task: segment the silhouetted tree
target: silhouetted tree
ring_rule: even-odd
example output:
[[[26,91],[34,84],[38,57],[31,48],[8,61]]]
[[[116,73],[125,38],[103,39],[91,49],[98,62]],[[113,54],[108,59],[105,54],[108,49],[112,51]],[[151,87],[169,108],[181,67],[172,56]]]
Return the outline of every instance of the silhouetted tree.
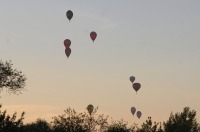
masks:
[[[127,127],[128,123],[123,120],[119,120],[121,121],[112,121],[111,125],[108,126],[107,132],[130,132],[130,129]]]
[[[104,118],[104,115],[97,115],[96,113],[98,108],[95,108],[93,112],[91,114],[84,112],[78,113],[73,109],[69,108],[65,110],[63,115],[59,115],[58,117],[53,117],[52,127],[55,132],[86,132],[97,131],[97,129],[100,129],[102,131],[106,129],[108,123],[107,122],[107,117]]]
[[[5,62],[0,61],[0,89],[1,91],[4,87],[5,88],[10,92],[14,93],[19,92],[24,88],[26,79],[25,75],[22,74],[22,72],[12,68],[12,63],[7,61]]]
[[[164,122],[164,128],[165,132],[198,132],[200,131],[199,126],[197,122],[195,117],[196,115],[196,111],[192,110],[191,111],[189,107],[185,107],[183,110],[183,112],[179,113],[178,112],[175,114],[171,113],[171,114],[168,121]]]
[[[148,118],[145,123],[144,122],[141,126],[141,129],[138,130],[138,132],[163,132],[161,123],[154,122],[153,124],[151,117],[148,117]]]
[[[107,123],[108,116],[104,117],[104,114],[100,114],[100,115],[97,114],[98,108],[97,106],[91,113],[87,110],[87,112],[84,112],[85,116],[84,122],[85,120],[85,125],[89,131],[97,131],[98,128],[101,132],[102,131],[106,130],[106,129],[108,125],[108,121]]]
[[[73,109],[69,108],[64,111],[64,114],[60,115],[57,117],[53,117],[53,123],[52,121],[54,131],[57,132],[65,132],[82,131],[87,131],[86,127],[84,125],[84,121],[85,115],[82,113],[78,113]]]
[[[22,113],[20,118],[17,120],[16,117],[17,113],[16,112],[11,116],[6,114],[6,110],[2,111],[0,110],[0,132],[21,132],[22,130],[24,115],[25,113],[24,112]],[[0,105],[0,109],[1,109],[2,105]]]
[[[49,124],[46,120],[41,119],[37,119],[35,122],[27,124],[23,126],[23,132],[52,132],[51,128]]]

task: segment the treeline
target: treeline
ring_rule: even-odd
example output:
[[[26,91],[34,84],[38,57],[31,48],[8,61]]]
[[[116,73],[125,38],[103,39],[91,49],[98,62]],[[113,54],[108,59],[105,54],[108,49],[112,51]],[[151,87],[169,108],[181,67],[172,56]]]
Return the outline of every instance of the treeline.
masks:
[[[189,107],[185,107],[182,112],[171,113],[169,119],[164,122],[160,122],[152,121],[152,119],[150,116],[140,127],[136,124],[128,125],[128,122],[121,120],[111,121],[109,124],[108,119],[110,117],[103,114],[97,114],[98,108],[97,106],[92,112],[87,111],[83,112],[78,112],[71,108],[66,109],[63,114],[53,117],[51,122],[47,122],[46,120],[38,118],[35,122],[30,123],[26,124],[23,122],[25,113],[21,113],[20,119],[16,119],[17,113],[15,113],[12,115],[7,114],[6,110],[2,110],[0,105],[0,132],[200,132],[200,126],[196,119],[196,111],[192,109],[191,111]]]

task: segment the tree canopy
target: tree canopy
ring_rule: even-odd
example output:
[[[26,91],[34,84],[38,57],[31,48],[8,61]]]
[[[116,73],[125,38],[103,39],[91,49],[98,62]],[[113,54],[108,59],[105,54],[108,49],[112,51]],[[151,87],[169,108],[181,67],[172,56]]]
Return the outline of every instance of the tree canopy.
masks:
[[[200,131],[199,126],[196,120],[196,111],[194,110],[190,110],[190,108],[189,107],[185,107],[183,110],[183,112],[178,112],[174,114],[172,112],[169,118],[164,124],[164,128],[165,132],[198,132]]]
[[[17,132],[21,131],[23,125],[24,115],[25,113],[24,112],[22,113],[20,118],[18,119],[16,119],[17,115],[16,111],[12,116],[11,116],[7,114],[6,110],[2,111],[0,110],[0,132]],[[0,105],[0,109],[1,109],[2,105]]]
[[[24,74],[20,71],[16,69],[13,69],[13,63],[12,65],[11,61],[4,61],[6,62],[0,61],[0,90],[3,90],[3,88],[7,88],[5,89],[9,92],[15,93],[22,92],[20,91],[24,88],[26,79],[27,79]]]
[[[98,107],[94,108],[90,115],[89,111],[82,112],[78,112],[71,108],[70,107],[64,110],[64,114],[59,115],[52,118],[52,122],[48,123],[46,120],[38,118],[35,122],[30,123],[26,124],[23,123],[24,116],[24,112],[22,113],[20,118],[16,119],[16,112],[11,116],[6,113],[6,110],[1,111],[1,104],[0,107],[0,132],[94,132],[98,131],[103,132],[200,132],[200,127],[196,120],[196,111],[188,109],[190,107],[185,107],[182,112],[178,112],[175,114],[171,114],[169,118],[166,122],[160,123],[153,121],[151,117],[148,117],[146,121],[139,126],[135,123],[128,127],[128,122],[123,120],[115,121],[108,122],[108,116],[104,116],[104,114],[97,114]]]
[[[52,127],[55,132],[73,132],[77,131],[86,132],[97,131],[99,128],[101,131],[105,130],[108,124],[107,120],[108,116],[104,116],[103,114],[97,114],[98,107],[96,107],[91,113],[91,114],[88,112],[80,112],[80,113],[75,111],[74,109],[68,108],[64,111],[64,114],[57,116],[53,117]]]

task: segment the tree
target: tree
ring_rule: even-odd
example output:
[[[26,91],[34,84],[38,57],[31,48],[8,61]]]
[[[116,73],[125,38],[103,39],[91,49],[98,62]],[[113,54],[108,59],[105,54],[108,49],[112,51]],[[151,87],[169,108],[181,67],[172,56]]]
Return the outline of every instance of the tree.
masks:
[[[84,112],[85,116],[84,123],[85,121],[85,125],[90,132],[97,131],[98,128],[101,132],[102,131],[106,130],[106,129],[108,125],[108,121],[107,123],[108,116],[104,117],[104,114],[100,114],[100,115],[97,114],[98,108],[98,107],[95,108],[91,110],[88,109],[88,106],[87,108],[87,112]]]
[[[17,120],[16,117],[17,113],[15,112],[12,116],[8,115],[7,116],[6,110],[2,111],[0,110],[0,132],[21,132],[21,129],[23,125],[24,114],[25,114],[24,112],[22,113],[20,118]],[[0,109],[2,107],[2,105],[0,105]]]
[[[52,131],[50,126],[48,122],[45,120],[41,119],[37,119],[35,122],[27,124],[23,126],[23,131],[26,132],[51,132]]]
[[[112,121],[111,126],[110,124],[107,130],[107,132],[128,132],[131,130],[127,127],[128,123],[123,120],[119,120],[121,121]]]
[[[57,117],[53,117],[52,125],[53,129],[54,132],[73,132],[77,131],[84,132],[90,132],[97,131],[97,129],[100,129],[101,131],[105,130],[108,123],[107,120],[108,116],[105,117],[105,119],[103,114],[97,115],[96,113],[98,108],[99,107],[95,108],[93,112],[90,114],[86,112],[81,112],[79,113],[77,112],[73,109],[69,108],[64,111],[64,114],[60,115]]]
[[[10,62],[6,61],[5,63],[1,61],[0,62],[0,90],[4,89],[2,88],[7,88],[8,92],[12,92],[14,93],[19,92],[24,88],[26,79],[25,75],[22,74],[22,72],[12,68],[13,64],[9,61]]]
[[[151,117],[148,117],[148,118],[145,123],[144,122],[141,126],[141,129],[138,130],[138,132],[163,132],[161,123],[154,122],[153,124]]]
[[[183,112],[179,113],[178,112],[175,114],[171,113],[171,114],[168,121],[164,122],[164,130],[167,132],[198,132],[200,131],[199,126],[199,124],[197,122],[195,116],[196,118],[196,111],[194,110],[190,110],[190,108],[189,107],[185,107],[183,110]]]
[[[53,130],[56,132],[65,132],[69,131],[67,132],[79,131],[83,131],[83,132],[87,130],[84,126],[84,121],[85,115],[82,113],[78,113],[73,109],[69,108],[64,111],[64,114],[60,115],[57,117],[53,117],[53,123],[52,121],[53,126]]]

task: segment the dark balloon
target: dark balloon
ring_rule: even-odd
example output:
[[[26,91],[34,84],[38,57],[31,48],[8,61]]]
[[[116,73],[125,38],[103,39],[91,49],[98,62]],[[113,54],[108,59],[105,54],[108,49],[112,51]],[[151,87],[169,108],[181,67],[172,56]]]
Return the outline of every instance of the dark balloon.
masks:
[[[131,75],[130,80],[132,83],[135,81],[135,77],[133,76],[132,77]]]
[[[70,20],[71,20],[73,16],[73,12],[70,10],[69,9],[66,13],[66,15],[70,22]]]
[[[67,40],[64,40],[64,46],[67,48],[69,48],[71,44],[71,41],[69,39],[65,39]]]
[[[93,32],[90,33],[90,36],[94,43],[95,38],[96,40],[97,34],[97,33],[93,31]]]
[[[134,115],[136,111],[136,108],[135,107],[131,107],[131,113]]]
[[[94,106],[91,104],[90,103],[87,107],[87,109],[90,115],[91,115],[92,111],[93,113]]]
[[[141,111],[137,111],[137,114],[136,112],[138,119],[139,117],[139,120],[142,115]]]
[[[133,86],[133,88],[136,92],[137,94],[137,91],[141,88],[141,84],[139,83],[133,83],[132,88]]]
[[[66,48],[65,51],[66,56],[69,57],[71,53],[71,49],[70,48]]]

